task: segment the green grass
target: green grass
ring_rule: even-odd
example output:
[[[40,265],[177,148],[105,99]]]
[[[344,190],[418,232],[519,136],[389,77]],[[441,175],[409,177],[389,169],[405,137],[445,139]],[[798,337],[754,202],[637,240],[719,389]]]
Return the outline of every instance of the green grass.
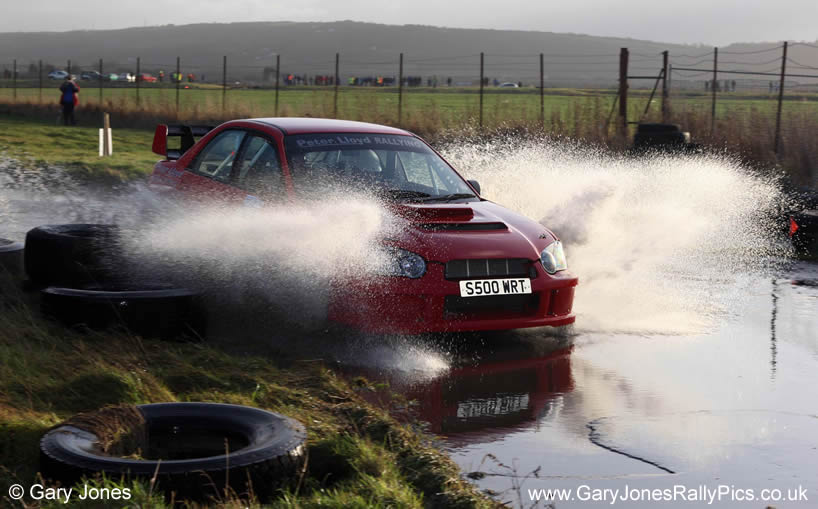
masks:
[[[636,127],[631,124],[625,137],[619,129],[612,90],[546,89],[541,122],[540,96],[537,89],[486,89],[483,110],[483,128],[479,126],[479,97],[477,88],[414,88],[405,90],[403,112],[399,122],[397,112],[398,95],[396,88],[340,87],[337,116],[332,87],[286,87],[280,91],[279,116],[334,117],[403,127],[436,144],[448,141],[484,141],[487,136],[564,137],[617,150],[628,148]],[[134,88],[106,88],[104,101],[99,103],[95,89],[84,88],[78,116],[83,127],[99,128],[102,111],[110,113],[116,137],[113,160],[96,159],[96,129],[58,146],[50,135],[61,131],[33,132],[32,148],[27,147],[26,127],[20,127],[21,135],[7,132],[0,138],[0,149],[17,158],[17,150],[68,165],[76,171],[98,176],[109,174],[121,178],[132,178],[150,170],[155,157],[149,151],[150,134],[157,123],[198,123],[216,125],[230,119],[272,116],[276,114],[274,90],[267,89],[228,89],[223,110],[221,90],[198,86],[180,91],[180,109],[176,110],[174,88],[142,88],[140,104],[136,105]],[[762,92],[723,93],[718,96],[715,124],[711,120],[711,96],[702,90],[678,90],[670,99],[670,120],[691,133],[694,142],[719,151],[726,150],[753,165],[783,169],[797,185],[816,185],[815,169],[818,165],[818,97],[817,93],[789,93],[783,107],[779,146],[775,149],[776,95]],[[0,89],[0,113],[51,124],[56,118],[56,106],[51,100],[46,104],[37,102],[38,89],[21,89],[16,103],[9,102],[7,89]],[[661,121],[661,98],[655,97],[645,113],[650,90],[631,89],[628,107],[628,121]],[[81,153],[68,157],[70,150],[80,147]],[[128,129],[145,129],[141,136]]]
[[[479,114],[479,97],[477,87],[404,88],[403,109],[405,121],[434,112],[437,121],[445,128],[478,119]],[[254,117],[275,115],[275,92],[271,89],[229,89],[224,97],[220,87],[195,85],[188,89],[181,89],[179,95],[179,109],[182,115],[194,115],[201,112],[221,112],[223,96],[226,110],[241,112]],[[540,113],[540,95],[536,88],[502,89],[487,87],[484,99],[484,122],[490,126],[507,122],[538,122]],[[339,118],[360,119],[377,118],[389,123],[397,122],[398,88],[352,87],[339,88],[338,113]],[[158,109],[170,115],[176,115],[176,92],[175,88],[146,85],[141,88],[138,106],[135,87],[104,88],[101,104],[97,88],[85,87],[81,93],[80,111],[86,106],[112,105],[142,109]],[[282,87],[279,98],[279,115],[305,115],[332,117],[335,112],[333,87],[299,87]],[[578,102],[599,101],[606,113],[613,104],[614,90],[557,88],[545,90],[543,110],[547,119],[556,114],[564,116]],[[774,113],[777,95],[760,92],[719,93],[717,103],[717,115],[746,112],[755,107]],[[675,107],[710,110],[711,96],[704,91],[675,90],[672,99]],[[649,90],[632,88],[629,101],[630,118],[638,118],[644,109]],[[793,92],[786,95],[788,107],[794,103],[818,112],[818,94]],[[17,92],[17,101],[39,101],[39,88],[19,88]],[[0,87],[0,102],[12,101],[12,90]],[[45,89],[43,101],[56,103],[56,90]],[[653,108],[658,109],[660,100],[657,94]]]
[[[0,151],[21,161],[25,164],[36,167],[56,166],[63,167],[77,177],[99,180],[129,180],[149,174],[159,157],[151,152],[152,132],[142,129],[114,129],[112,133],[113,137],[113,155],[105,158],[99,157],[98,146],[99,139],[98,128],[84,127],[70,127],[51,125],[19,118],[0,116]]]
[[[23,304],[16,290],[6,282],[0,289],[0,507],[24,507],[4,498],[11,483],[29,486],[37,480],[39,438],[52,426],[77,413],[110,405],[178,401],[205,401],[241,404],[264,408],[297,418],[308,428],[308,472],[299,488],[290,487],[269,503],[276,507],[492,507],[496,505],[462,480],[455,463],[429,445],[429,439],[392,419],[386,411],[367,404],[359,394],[368,388],[350,384],[321,363],[292,361],[285,353],[254,344],[191,344],[159,342],[116,332],[76,333],[49,322]],[[101,479],[96,483],[134,489],[133,507],[166,507],[164,501],[146,486]],[[258,506],[253,500],[224,499],[214,491],[211,506],[228,507]],[[75,502],[75,508],[105,507],[105,503]],[[26,509],[40,506],[26,499]],[[45,503],[43,507],[64,507]]]

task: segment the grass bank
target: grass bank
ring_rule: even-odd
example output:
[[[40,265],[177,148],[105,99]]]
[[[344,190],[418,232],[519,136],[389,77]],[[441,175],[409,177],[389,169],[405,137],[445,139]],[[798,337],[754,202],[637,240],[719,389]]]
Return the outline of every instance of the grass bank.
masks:
[[[68,127],[20,116],[0,116],[0,154],[5,154],[27,165],[37,167],[60,166],[76,177],[104,181],[130,180],[149,174],[158,157],[150,151],[153,133],[143,129],[113,129],[113,153],[111,157],[101,158],[98,154],[98,128],[90,127]]]
[[[233,344],[178,344],[143,339],[124,333],[78,333],[48,322],[22,302],[19,293],[5,280],[0,292],[0,507],[65,507],[57,502],[13,501],[5,497],[11,484],[30,485],[37,481],[39,440],[48,428],[75,414],[109,405],[180,401],[203,401],[233,403],[264,408],[297,418],[308,428],[308,469],[302,484],[268,503],[273,507],[305,508],[318,507],[491,507],[498,506],[461,479],[457,465],[431,445],[430,438],[394,420],[386,411],[367,404],[360,393],[373,390],[364,379],[350,385],[321,362],[298,362],[277,351],[266,352],[257,345]],[[128,507],[167,508],[164,499],[144,485],[103,480],[98,483],[131,488],[135,497],[127,503]],[[257,501],[224,496],[214,489],[211,507],[258,507]],[[110,502],[75,501],[71,506],[87,508],[108,507]]]

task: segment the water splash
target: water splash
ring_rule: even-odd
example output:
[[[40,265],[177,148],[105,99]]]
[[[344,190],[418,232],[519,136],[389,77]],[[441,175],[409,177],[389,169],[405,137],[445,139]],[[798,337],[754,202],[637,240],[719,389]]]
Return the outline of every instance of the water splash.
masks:
[[[735,160],[721,156],[655,156],[636,159],[616,156],[566,141],[520,142],[506,140],[489,143],[451,145],[443,152],[466,176],[480,180],[486,196],[548,226],[564,239],[571,269],[581,278],[575,301],[579,330],[679,333],[696,332],[720,319],[740,295],[741,285],[723,284],[759,274],[787,250],[776,244],[774,212],[783,198],[774,182],[754,175]],[[390,227],[388,214],[372,200],[341,194],[317,201],[265,209],[182,208],[154,197],[140,184],[115,192],[88,189],[74,182],[59,188],[37,179],[5,177],[0,195],[0,210],[9,211],[18,230],[49,222],[117,222],[139,227],[128,235],[134,252],[151,262],[151,270],[168,271],[242,301],[252,294],[262,315],[270,305],[307,323],[318,315],[325,304],[327,277],[359,269],[376,251],[376,237]]]
[[[556,232],[564,241],[570,269],[580,277],[575,303],[580,330],[692,333],[714,322],[737,296],[718,282],[742,277],[769,267],[772,259],[788,254],[777,242],[775,212],[783,197],[773,181],[754,175],[735,160],[725,156],[702,155],[684,156],[659,155],[637,158],[617,156],[568,142],[516,142],[506,140],[482,144],[452,145],[443,154],[466,175],[481,182],[484,196],[539,221]]]

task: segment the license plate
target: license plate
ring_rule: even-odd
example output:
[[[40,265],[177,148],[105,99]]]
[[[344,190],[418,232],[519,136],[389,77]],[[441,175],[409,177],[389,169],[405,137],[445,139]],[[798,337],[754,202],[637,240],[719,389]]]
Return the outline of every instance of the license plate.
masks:
[[[514,278],[512,279],[463,280],[459,282],[461,297],[494,296],[499,295],[532,294],[530,279],[524,278]]]

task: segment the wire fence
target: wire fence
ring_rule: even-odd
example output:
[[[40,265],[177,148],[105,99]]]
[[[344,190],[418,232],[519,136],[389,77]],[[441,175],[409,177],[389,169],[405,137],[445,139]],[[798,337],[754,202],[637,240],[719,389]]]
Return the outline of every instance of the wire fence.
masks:
[[[800,46],[798,56],[776,55],[787,49],[787,43],[752,51],[720,51],[716,48],[700,54],[669,54],[666,68],[663,53],[629,53],[627,65],[626,87],[622,88],[621,53],[573,53],[505,54],[488,52],[416,58],[401,53],[393,59],[344,59],[343,53],[288,62],[286,55],[275,55],[268,61],[250,65],[236,56],[147,59],[132,57],[123,62],[68,62],[59,65],[45,60],[16,60],[0,62],[0,100],[7,102],[28,101],[49,102],[57,100],[56,89],[65,74],[75,75],[85,104],[118,101],[141,107],[163,107],[177,116],[190,109],[227,110],[240,103],[252,110],[271,115],[309,113],[307,105],[320,106],[321,113],[339,116],[339,95],[342,108],[349,108],[350,101],[359,103],[355,107],[373,107],[401,122],[403,116],[421,102],[434,103],[446,114],[475,119],[483,126],[485,109],[498,112],[506,105],[508,110],[544,124],[547,116],[545,96],[565,95],[581,98],[600,98],[613,108],[613,101],[622,99],[623,90],[638,95],[652,89],[651,100],[661,79],[663,104],[666,99],[700,101],[704,95],[726,99],[753,93],[756,100],[778,100],[780,110],[784,90],[806,94],[818,91],[818,67],[802,63],[818,46],[805,43],[792,44],[790,48]],[[364,90],[381,94],[358,94]]]

